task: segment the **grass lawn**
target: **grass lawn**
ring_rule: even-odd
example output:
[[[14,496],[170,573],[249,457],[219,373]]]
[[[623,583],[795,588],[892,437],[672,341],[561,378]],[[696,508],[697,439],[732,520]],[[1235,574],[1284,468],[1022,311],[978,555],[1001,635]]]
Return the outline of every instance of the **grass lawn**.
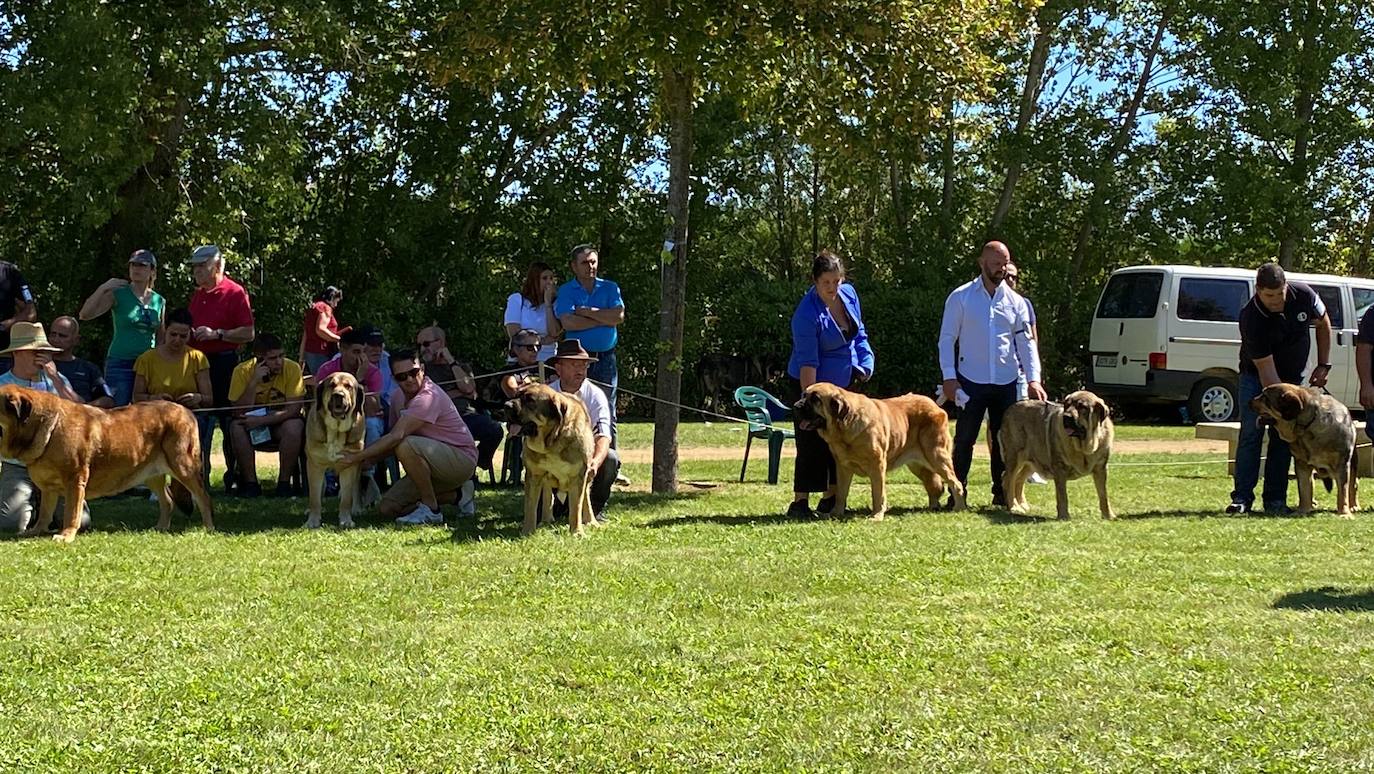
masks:
[[[446,528],[396,529],[371,516],[361,530],[305,532],[302,501],[218,499],[218,534],[204,534],[180,517],[176,534],[154,534],[155,505],[127,498],[95,502],[96,531],[65,547],[46,540],[0,541],[0,688],[0,771],[361,771],[713,769],[788,770],[1354,770],[1374,767],[1374,517],[1240,518],[1219,515],[1231,485],[1216,455],[1121,455],[1111,477],[1118,522],[1099,521],[1090,479],[1072,484],[1073,521],[1014,519],[991,509],[955,514],[912,510],[925,496],[907,472],[895,473],[889,520],[786,521],[790,464],[776,488],[761,483],[763,464],[740,486],[734,460],[688,462],[682,477],[720,483],[670,500],[647,494],[648,465],[629,466],[636,490],[616,492],[610,525],[579,541],[551,528],[518,540],[518,494],[501,489],[479,492],[480,520]],[[737,430],[697,425],[684,434],[704,445],[740,444]],[[988,502],[986,461],[975,462],[972,504]],[[1040,512],[1053,513],[1052,486],[1029,492]],[[625,446],[648,443],[644,426],[626,426]],[[851,502],[867,507],[866,487]]]

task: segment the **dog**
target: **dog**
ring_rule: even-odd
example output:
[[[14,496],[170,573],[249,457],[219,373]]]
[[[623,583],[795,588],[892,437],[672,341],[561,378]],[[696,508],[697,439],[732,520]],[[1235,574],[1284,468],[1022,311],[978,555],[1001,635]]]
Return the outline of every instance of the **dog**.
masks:
[[[1280,437],[1289,444],[1296,466],[1299,500],[1298,513],[1309,514],[1313,509],[1313,472],[1323,477],[1329,490],[1334,479],[1337,498],[1337,515],[1343,518],[1353,518],[1353,512],[1358,509],[1356,431],[1349,411],[1342,403],[1316,389],[1291,384],[1279,383],[1266,388],[1250,402],[1250,406],[1261,418],[1273,421]]]
[[[1107,492],[1107,470],[1114,438],[1114,428],[1106,403],[1092,392],[1082,390],[1071,393],[1060,403],[1033,400],[1021,401],[1012,405],[1005,413],[998,437],[1005,468],[1002,487],[1009,508],[1013,513],[1024,514],[1030,508],[1025,496],[1025,481],[1033,471],[1053,480],[1055,485],[1057,514],[1060,520],[1069,520],[1067,482],[1092,474],[1096,487],[1102,519],[1115,519]]]
[[[0,387],[0,455],[23,462],[41,495],[39,517],[33,525],[20,525],[20,535],[32,536],[49,530],[59,497],[64,499],[66,510],[61,531],[53,539],[70,544],[75,539],[85,501],[119,493],[168,473],[191,494],[206,531],[213,531],[213,510],[202,472],[198,426],[189,409],[168,401],[148,401],[109,411],[75,403],[47,393],[10,385]],[[174,497],[164,481],[154,488],[158,496],[160,511],[157,530],[169,530]]]
[[[737,388],[748,385],[763,387],[771,382],[779,370],[770,358],[756,354],[747,356],[721,355],[705,355],[696,363],[695,372],[702,398],[702,408],[717,413],[725,413],[728,406],[733,405],[733,396]]]
[[[816,430],[827,443],[836,462],[837,482],[832,517],[845,515],[847,499],[854,475],[868,477],[871,483],[871,519],[882,520],[887,511],[886,476],[890,469],[906,465],[922,482],[928,495],[930,509],[940,508],[940,496],[948,489],[957,510],[966,508],[964,489],[955,475],[952,460],[952,444],[946,414],[928,397],[911,394],[885,399],[875,399],[826,383],[816,383],[807,388],[793,409],[799,427]]]
[[[538,512],[542,509],[544,523],[552,523],[553,492],[556,488],[562,497],[568,497],[569,528],[573,535],[584,535],[584,527],[596,525],[590,498],[592,476],[590,462],[594,453],[594,439],[589,415],[580,400],[538,383],[530,383],[521,387],[515,398],[507,402],[508,412],[520,426],[523,439],[524,487],[524,517],[521,534],[527,536],[534,532]]]
[[[315,397],[307,418],[305,447],[310,493],[307,528],[316,529],[321,526],[321,504],[326,469],[334,469],[339,477],[339,526],[350,529],[354,524],[353,517],[362,514],[363,505],[358,495],[360,468],[356,465],[340,466],[339,461],[343,453],[357,453],[363,449],[366,431],[364,411],[365,390],[352,374],[341,371],[329,375],[316,386]]]

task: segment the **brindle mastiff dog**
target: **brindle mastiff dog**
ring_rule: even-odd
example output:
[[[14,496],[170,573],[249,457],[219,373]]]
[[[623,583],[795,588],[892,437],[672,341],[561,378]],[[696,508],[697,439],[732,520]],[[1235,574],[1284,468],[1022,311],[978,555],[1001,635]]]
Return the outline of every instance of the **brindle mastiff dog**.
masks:
[[[1356,431],[1349,411],[1342,403],[1316,389],[1283,383],[1268,386],[1250,402],[1251,408],[1262,417],[1273,421],[1280,437],[1289,444],[1296,466],[1299,500],[1298,513],[1307,514],[1313,510],[1313,471],[1325,479],[1329,490],[1334,479],[1337,497],[1337,515],[1343,518],[1353,518],[1353,512],[1358,509],[1357,478]]]
[[[1054,480],[1058,519],[1069,519],[1067,482],[1092,473],[1098,496],[1100,511],[1104,519],[1115,518],[1108,499],[1107,472],[1115,432],[1107,405],[1096,395],[1088,391],[1077,391],[1067,396],[1062,403],[1039,401],[1020,401],[1006,410],[998,437],[1005,465],[1003,489],[1010,511],[1023,514],[1030,508],[1025,495],[1025,481],[1033,471]]]
[[[0,455],[23,462],[41,495],[39,519],[31,526],[20,525],[20,535],[34,535],[48,530],[59,498],[65,500],[64,528],[53,539],[69,543],[74,540],[85,500],[117,494],[145,482],[158,494],[160,514],[156,529],[168,531],[174,499],[164,479],[150,480],[169,474],[189,492],[207,530],[213,530],[212,506],[202,476],[198,426],[191,412],[183,406],[165,401],[142,402],[109,411],[67,401],[58,396],[8,384],[0,388]]]
[[[892,468],[906,466],[921,480],[928,494],[930,509],[940,508],[940,495],[948,488],[952,494],[956,509],[965,509],[964,491],[954,472],[952,461],[952,440],[949,433],[947,415],[929,398],[913,394],[885,399],[875,399],[826,383],[816,383],[806,389],[793,409],[799,426],[815,429],[827,443],[836,462],[837,478],[835,502],[831,515],[843,516],[854,474],[866,477],[871,481],[872,520],[883,520],[887,509],[886,474]]]
[[[590,500],[592,476],[590,462],[594,454],[594,438],[589,415],[580,400],[538,383],[530,383],[521,387],[515,398],[507,403],[509,413],[520,426],[523,439],[523,459],[525,470],[523,535],[530,535],[535,530],[537,515],[542,507],[543,523],[552,523],[553,492],[557,489],[560,499],[567,497],[570,530],[575,536],[584,534],[583,528],[596,524]]]

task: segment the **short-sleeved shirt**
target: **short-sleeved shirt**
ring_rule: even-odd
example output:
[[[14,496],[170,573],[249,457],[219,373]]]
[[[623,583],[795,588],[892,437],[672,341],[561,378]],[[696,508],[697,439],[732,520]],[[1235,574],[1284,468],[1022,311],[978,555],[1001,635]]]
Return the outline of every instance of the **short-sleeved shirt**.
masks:
[[[1290,281],[1287,285],[1284,310],[1279,313],[1270,313],[1256,295],[1242,308],[1239,319],[1241,339],[1240,372],[1258,376],[1255,360],[1272,356],[1279,379],[1287,383],[1300,383],[1309,357],[1311,340],[1309,330],[1312,324],[1326,314],[1326,308],[1318,295],[1305,283]]]
[[[162,321],[165,307],[165,299],[157,292],[150,292],[148,304],[144,305],[128,285],[114,290],[112,311],[113,323],[113,334],[107,355],[113,359],[132,360],[156,346],[156,337]]]
[[[560,286],[554,305],[555,314],[560,317],[579,307],[592,307],[600,309],[624,308],[620,289],[614,281],[597,278],[590,293],[575,279]],[[578,340],[589,353],[600,353],[614,349],[618,340],[618,330],[616,326],[597,326],[578,331],[565,330],[565,338]]]
[[[535,306],[519,292],[508,296],[503,325],[516,324],[522,329],[531,329],[537,331],[542,338],[549,335],[547,315],[547,307],[542,304]],[[537,360],[544,361],[556,353],[556,344],[550,343],[541,346]]]
[[[175,397],[188,393],[200,392],[196,376],[210,367],[205,353],[189,347],[179,361],[171,361],[161,356],[156,349],[150,350],[137,358],[134,367],[134,374],[144,376],[147,394],[167,394]]]
[[[90,361],[79,358],[68,360],[54,360],[54,364],[61,375],[66,379],[73,389],[85,402],[89,403],[99,398],[114,398],[113,392],[108,386],[99,367]]]
[[[30,305],[36,301],[31,288],[16,265],[6,261],[0,261],[0,320],[10,319],[15,313],[19,301]],[[7,329],[0,332],[0,349],[8,348],[10,344],[10,333]]]
[[[11,370],[0,375],[0,386],[7,385],[13,385],[53,394],[58,394],[56,387],[45,375],[41,374],[39,379],[35,381],[30,381],[19,377]],[[26,467],[23,462],[12,458],[0,458],[7,464]],[[71,388],[71,382],[59,370],[59,377],[67,387]]]
[[[214,329],[228,330],[254,325],[254,319],[248,295],[242,286],[226,276],[212,289],[197,288],[194,292],[188,308],[193,321],[193,327],[205,326]],[[215,354],[234,351],[240,346],[236,343],[220,340],[193,341],[194,348],[209,354]]]
[[[611,437],[611,416],[608,399],[602,390],[589,379],[584,381],[579,390],[575,394],[587,409],[592,426],[594,437]],[[549,385],[552,389],[561,391],[561,380],[555,380]]]
[[[364,389],[370,394],[379,395],[379,401],[383,386],[383,379],[380,369],[376,366],[369,363],[363,382]],[[315,374],[317,384],[329,376],[342,370],[341,358],[333,358],[323,364]]]
[[[426,376],[425,382],[418,393],[408,401],[404,393],[399,387],[390,395],[391,427],[395,426],[401,416],[411,416],[421,421],[421,425],[415,434],[452,446],[476,463],[478,456],[476,445],[465,423],[448,395]]]
[[[1365,311],[1359,322],[1356,337],[1356,343],[1374,345],[1374,306],[1371,307]]]
[[[298,400],[305,396],[302,367],[292,359],[283,358],[283,366],[281,371],[266,382],[258,381],[254,384],[254,393],[253,404],[258,406],[277,404],[290,400]],[[254,357],[236,366],[233,373],[228,394],[229,401],[237,401],[242,397],[254,375],[258,359]]]
[[[475,392],[475,384],[470,370],[462,365],[457,363],[449,364],[424,364],[427,381],[437,383],[438,387],[447,393],[469,388]],[[472,413],[476,410],[472,405],[470,397],[462,396],[455,398],[449,395],[462,415]]]
[[[318,354],[325,355],[338,351],[335,343],[324,339],[319,336],[317,331],[318,321],[322,315],[327,316],[326,329],[337,336],[339,329],[337,316],[327,302],[317,301],[312,304],[306,313],[304,323],[305,353],[310,354]]]

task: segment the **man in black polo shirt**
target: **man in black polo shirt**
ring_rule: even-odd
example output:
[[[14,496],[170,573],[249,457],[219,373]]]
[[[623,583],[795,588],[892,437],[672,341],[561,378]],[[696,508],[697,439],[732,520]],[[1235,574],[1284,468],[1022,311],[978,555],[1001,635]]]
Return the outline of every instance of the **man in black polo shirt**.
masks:
[[[10,327],[17,322],[37,322],[37,314],[33,292],[16,265],[6,261],[0,261],[0,349],[8,348],[10,343]]]
[[[1366,411],[1366,434],[1374,440],[1374,415],[1368,412],[1374,412],[1374,306],[1370,306],[1360,318],[1356,340],[1356,368],[1359,379],[1359,403]]]
[[[1315,326],[1318,357],[1308,383],[1316,387],[1325,387],[1330,370],[1331,323],[1324,305],[1316,293],[1306,284],[1287,281],[1283,270],[1277,263],[1266,263],[1258,269],[1255,296],[1242,309],[1239,320],[1241,340],[1239,395],[1241,428],[1236,453],[1233,492],[1226,513],[1245,513],[1254,509],[1254,489],[1259,479],[1261,442],[1265,431],[1258,423],[1258,416],[1250,407],[1250,401],[1266,387],[1279,383],[1301,384],[1310,350],[1309,329]],[[1291,512],[1285,503],[1292,452],[1271,426],[1261,499],[1265,513],[1284,515]]]
[[[55,319],[49,329],[49,343],[61,351],[53,353],[53,361],[58,371],[67,378],[75,392],[89,405],[105,409],[113,408],[115,404],[113,392],[106,382],[100,369],[95,363],[76,356],[74,351],[80,342],[80,327],[76,319],[69,316],[62,316]]]

